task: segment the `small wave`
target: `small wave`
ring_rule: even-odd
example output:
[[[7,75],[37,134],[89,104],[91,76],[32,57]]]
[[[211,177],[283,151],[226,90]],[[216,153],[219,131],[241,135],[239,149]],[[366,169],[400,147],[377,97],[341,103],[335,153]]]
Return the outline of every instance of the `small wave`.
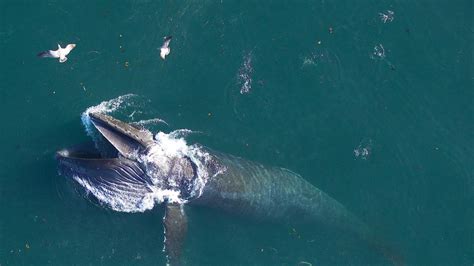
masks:
[[[187,129],[177,129],[179,130],[175,130],[170,133],[170,137],[173,138],[183,138],[188,136],[192,134],[199,134],[203,133],[199,131],[194,131]]]
[[[381,12],[380,11],[379,16],[381,20],[384,24],[390,22],[392,22],[394,19],[394,14],[396,13],[392,12],[394,11],[388,10],[384,13],[385,12]]]
[[[370,139],[363,139],[359,144],[353,151],[355,157],[363,160],[367,160],[372,153],[373,141]]]
[[[372,59],[384,59],[386,57],[385,50],[382,44],[379,44],[374,47],[372,55]]]
[[[303,60],[303,66],[312,65],[316,65],[315,60],[313,56],[309,56],[311,57],[305,57]]]
[[[243,94],[249,93],[252,87],[252,83],[253,81],[252,76],[253,72],[252,61],[252,53],[248,53],[244,58],[242,66],[240,67],[238,76],[239,82],[241,86],[240,93]]]
[[[370,56],[371,59],[384,62],[388,65],[391,70],[396,70],[396,68],[386,57],[387,53],[385,48],[384,47],[382,44],[379,44],[374,46],[372,54]],[[387,50],[387,51],[391,51],[389,50]]]
[[[141,126],[146,126],[153,125],[164,124],[168,126],[170,125],[164,120],[158,118],[154,118],[152,119],[142,120],[135,122],[134,122],[130,124]]]
[[[92,137],[96,142],[96,136],[94,132],[94,127],[91,122],[89,116],[90,113],[111,113],[121,108],[126,101],[134,97],[138,96],[134,94],[126,94],[110,100],[101,102],[100,104],[87,108],[81,115],[81,121],[85,128],[86,134]]]
[[[329,58],[328,54],[321,50],[316,50],[316,51],[305,57],[303,59],[302,67],[309,66],[317,66],[318,64],[326,61],[330,59]],[[325,56],[326,53],[326,58]]]

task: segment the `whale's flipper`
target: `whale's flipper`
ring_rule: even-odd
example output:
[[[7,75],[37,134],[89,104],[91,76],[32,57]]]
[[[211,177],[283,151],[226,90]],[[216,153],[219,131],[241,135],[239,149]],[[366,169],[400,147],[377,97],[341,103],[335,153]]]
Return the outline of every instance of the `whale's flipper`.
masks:
[[[167,204],[166,207],[165,215],[163,219],[164,227],[164,250],[166,254],[167,258],[167,263],[173,266],[176,265],[180,265],[179,261],[181,253],[187,230],[187,218],[184,212],[183,205],[175,204]]]

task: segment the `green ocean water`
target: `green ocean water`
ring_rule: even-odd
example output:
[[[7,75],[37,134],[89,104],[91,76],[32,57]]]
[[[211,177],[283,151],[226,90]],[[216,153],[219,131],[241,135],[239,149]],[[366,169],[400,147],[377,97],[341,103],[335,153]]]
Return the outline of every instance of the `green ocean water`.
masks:
[[[148,1],[24,1],[0,0],[0,48],[2,55],[0,70],[1,151],[0,156],[0,265],[164,265],[162,208],[134,214],[112,212],[84,199],[72,184],[58,174],[54,154],[59,149],[88,140],[80,119],[81,113],[89,107],[128,93],[136,94],[143,103],[138,108],[140,119],[160,118],[169,122],[169,130],[183,128],[203,132],[188,139],[189,143],[198,142],[217,150],[267,164],[284,167],[300,174],[308,181],[341,202],[402,254],[409,265],[472,265],[474,261],[474,178],[473,12],[472,1]],[[182,259],[185,265],[309,265],[343,265],[388,264],[373,249],[345,240],[342,232],[328,232],[323,228],[313,227],[301,229],[286,224],[260,223],[209,210],[188,208],[189,228]],[[77,45],[62,65],[55,59],[37,59],[37,52],[56,47],[57,43]],[[158,55],[164,35],[173,35],[170,54],[164,62]],[[393,10],[393,19],[382,21],[379,13],[387,14]]]

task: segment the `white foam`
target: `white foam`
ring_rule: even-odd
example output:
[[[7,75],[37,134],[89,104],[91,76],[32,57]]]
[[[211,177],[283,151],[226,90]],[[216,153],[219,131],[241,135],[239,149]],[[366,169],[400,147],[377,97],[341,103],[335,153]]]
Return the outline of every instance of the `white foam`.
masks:
[[[171,165],[173,157],[179,157],[183,156],[186,152],[187,147],[186,142],[182,139],[178,139],[168,138],[170,136],[160,131],[155,137],[155,143],[149,150],[147,154],[143,155],[139,159],[147,168],[147,173],[149,173],[152,178],[152,182],[157,186],[161,186],[165,185],[161,177],[166,175],[170,170]]]
[[[197,177],[194,179],[192,187],[191,196],[200,196],[209,177],[210,176],[205,166],[205,164],[212,158],[209,154],[203,151],[199,146],[195,145],[188,146],[184,138],[175,137],[177,135],[172,133],[168,134],[159,131],[155,136],[155,144],[150,148],[148,153],[140,158],[140,161],[147,167],[146,172],[153,178],[152,181],[157,187],[164,185],[161,177],[165,176],[169,172],[172,165],[172,159],[177,158],[188,157],[197,167]],[[171,177],[167,180],[167,185],[170,186],[176,190],[179,190],[179,185]],[[175,199],[167,198],[168,201],[173,202],[184,202],[183,198]],[[193,132],[189,130],[183,130],[187,132]]]
[[[150,151],[151,156],[161,153],[167,156],[181,156],[187,153],[188,149],[186,142],[183,138],[173,138],[171,134],[167,134],[163,132],[158,132],[155,136],[156,145],[154,145]]]

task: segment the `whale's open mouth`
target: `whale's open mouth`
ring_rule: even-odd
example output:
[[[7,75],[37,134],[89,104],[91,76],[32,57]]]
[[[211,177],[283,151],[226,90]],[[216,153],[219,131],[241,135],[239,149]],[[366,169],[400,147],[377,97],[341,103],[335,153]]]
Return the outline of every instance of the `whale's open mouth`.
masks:
[[[102,114],[96,114],[92,113],[88,115],[93,124],[106,141],[101,143],[100,147],[95,143],[86,143],[74,146],[61,150],[56,153],[56,157],[61,167],[67,167],[78,174],[84,174],[98,171],[103,167],[98,167],[100,164],[109,166],[112,165],[131,165],[136,164],[136,169],[141,168],[138,162],[134,162],[137,153],[144,151],[153,144],[153,136],[149,131],[140,129],[106,115]],[[101,172],[96,173],[101,175]]]
[[[152,180],[147,174],[142,164],[133,158],[134,154],[143,150],[153,141],[151,133],[134,127],[108,116],[100,114],[90,114],[91,121],[108,143],[103,143],[100,148],[93,142],[74,146],[61,150],[56,153],[60,174],[72,178],[102,203],[115,210],[122,211],[142,211],[153,207],[153,196],[154,188]]]
[[[88,113],[83,122],[94,127],[86,129],[95,142],[78,145],[58,151],[56,155],[60,174],[72,178],[102,203],[114,210],[128,212],[140,212],[152,208],[155,202],[160,203],[166,201],[176,203],[184,203],[189,200],[200,196],[209,176],[217,174],[221,171],[212,157],[199,146],[194,145],[188,146],[184,139],[172,137],[172,134],[158,133],[155,139],[151,131],[123,122],[103,113]]]

